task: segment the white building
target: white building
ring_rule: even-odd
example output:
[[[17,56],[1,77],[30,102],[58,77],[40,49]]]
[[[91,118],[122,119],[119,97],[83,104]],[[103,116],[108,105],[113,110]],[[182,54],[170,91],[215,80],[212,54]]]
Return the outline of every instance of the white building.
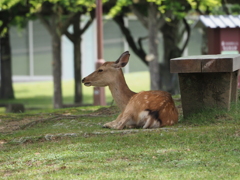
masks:
[[[28,25],[24,30],[19,30],[15,27],[11,27],[10,33],[12,52],[12,63],[13,81],[25,81],[48,80],[52,80],[52,61],[51,38],[44,26],[37,20],[33,21],[29,21]],[[117,24],[112,20],[103,20],[104,44],[104,59],[107,61],[115,61],[123,51],[129,50],[131,55],[131,59],[129,64],[125,71],[129,72],[140,71],[146,71],[147,67],[141,62],[128,46]],[[86,76],[94,70],[96,58],[96,23],[94,22],[84,34],[82,37],[82,45],[81,49],[82,53],[82,76]],[[62,36],[62,79],[73,79],[74,76],[73,71],[73,46],[66,36]],[[132,17],[125,20],[136,40],[140,37],[144,37],[148,35],[146,30],[136,18]],[[161,58],[162,42],[161,34],[159,34],[159,53]],[[146,39],[143,43],[144,48],[148,53],[148,42]],[[194,50],[195,54],[200,54],[200,46],[199,49],[199,53]],[[190,46],[190,48],[194,48],[196,46]],[[200,44],[193,42],[194,44]]]

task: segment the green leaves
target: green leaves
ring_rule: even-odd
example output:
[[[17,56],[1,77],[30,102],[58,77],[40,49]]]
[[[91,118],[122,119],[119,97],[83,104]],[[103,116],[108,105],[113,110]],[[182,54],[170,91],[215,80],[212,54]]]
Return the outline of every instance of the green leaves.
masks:
[[[97,6],[96,5],[95,0],[0,0],[0,18],[1,32],[7,26],[11,23],[20,27],[24,26],[26,21],[30,18],[34,18],[36,14],[36,13],[43,12],[44,15],[48,15],[52,12],[53,12],[59,15],[59,17],[63,17],[64,15],[68,15],[72,13],[81,12],[87,13],[88,12]]]
[[[198,9],[203,12],[206,12],[204,11],[210,10],[210,11],[217,7],[220,7],[222,5],[221,0],[200,0],[202,1],[196,0],[187,0],[190,5],[191,5],[192,9],[196,9],[194,10]]]
[[[30,11],[30,13],[35,13],[39,11],[40,10],[43,3],[48,3],[54,5],[54,7],[59,6],[60,6],[64,9],[69,10],[67,11],[74,12],[81,11],[83,8],[84,7],[89,11],[96,7],[96,5],[95,0],[67,0],[69,1],[63,0],[27,0],[29,1],[23,0],[1,0],[0,5],[0,10],[9,10],[14,6],[18,4],[22,4],[24,6],[28,6]]]
[[[117,4],[112,8],[111,9],[108,14],[110,17],[114,17],[115,16],[123,10],[121,9],[125,6],[128,6],[132,4],[133,2],[130,0],[119,0],[115,3]]]
[[[87,11],[91,11],[92,9],[96,7],[95,1],[93,0],[68,0],[70,1],[62,0],[40,0],[34,1],[36,0],[30,0],[30,4],[32,5],[31,10],[32,13],[39,11],[43,3],[48,3],[52,5],[53,5],[53,9],[54,11],[59,10],[59,7],[70,12],[74,12],[81,11],[84,9],[87,9]]]
[[[0,5],[0,9],[3,10],[9,9],[13,6],[16,5],[16,4],[21,2],[21,0],[1,0]]]
[[[145,7],[143,8],[139,8],[137,9],[141,9],[141,13],[144,14],[146,12],[142,9],[146,9],[146,8],[149,4],[150,3],[154,3],[157,7],[160,15],[164,15],[167,11],[171,11],[173,14],[179,18],[181,18],[185,17],[188,12],[192,10],[204,13],[214,12],[214,10],[219,8],[223,5],[222,4],[221,0],[144,0],[146,1],[140,0],[117,0],[115,6],[110,10],[108,14],[111,18],[115,16],[123,10],[123,7],[127,7],[131,5],[137,6],[140,7]],[[239,9],[239,8],[235,6],[234,5],[235,9]],[[235,10],[233,10],[233,12],[238,12]]]

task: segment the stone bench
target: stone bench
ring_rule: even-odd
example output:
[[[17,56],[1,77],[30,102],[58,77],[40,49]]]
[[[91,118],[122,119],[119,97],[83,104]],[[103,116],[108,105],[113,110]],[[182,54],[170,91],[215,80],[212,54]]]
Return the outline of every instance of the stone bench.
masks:
[[[171,59],[170,64],[170,69],[171,73],[178,73],[182,105],[184,118],[193,113],[197,112],[205,108],[209,108],[216,107],[230,109],[230,104],[233,102],[237,102],[238,98],[238,93],[237,89],[238,83],[238,71],[240,68],[240,55],[238,54],[236,55],[223,54],[219,55],[204,55],[183,57]]]

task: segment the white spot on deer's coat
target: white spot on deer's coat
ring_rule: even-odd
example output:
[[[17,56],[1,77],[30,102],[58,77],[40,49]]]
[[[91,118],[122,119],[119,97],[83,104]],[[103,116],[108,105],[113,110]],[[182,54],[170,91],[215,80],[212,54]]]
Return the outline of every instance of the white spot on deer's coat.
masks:
[[[139,113],[139,120],[146,119],[148,117],[149,113],[148,111],[143,111]]]
[[[165,101],[162,101],[160,105],[161,106],[165,104]]]

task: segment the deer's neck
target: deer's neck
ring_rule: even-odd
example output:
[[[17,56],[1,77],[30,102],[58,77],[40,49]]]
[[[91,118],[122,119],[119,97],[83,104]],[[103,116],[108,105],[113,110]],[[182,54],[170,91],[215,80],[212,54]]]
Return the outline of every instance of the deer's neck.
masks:
[[[109,88],[115,101],[117,105],[121,110],[122,111],[124,110],[131,97],[135,94],[136,94],[135,92],[131,91],[126,83],[125,79],[123,75],[122,70],[121,72],[116,80],[117,81],[115,81],[109,85]]]

